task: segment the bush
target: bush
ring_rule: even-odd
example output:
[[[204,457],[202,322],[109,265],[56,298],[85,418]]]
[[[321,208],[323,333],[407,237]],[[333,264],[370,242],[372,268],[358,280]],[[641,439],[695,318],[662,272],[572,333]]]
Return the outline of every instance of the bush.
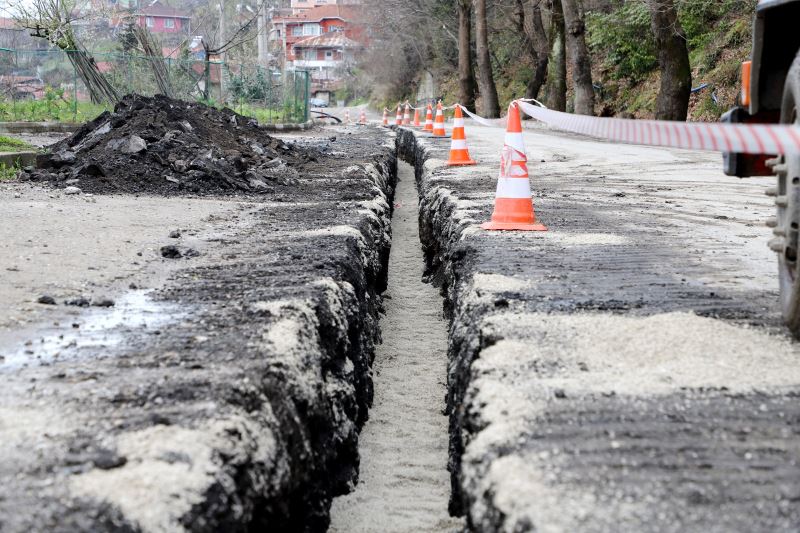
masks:
[[[657,65],[657,57],[650,26],[650,15],[646,5],[642,2],[627,0],[619,7],[606,14],[587,14],[588,43],[596,56],[604,56],[603,67],[612,79],[628,78],[633,82],[642,81]]]

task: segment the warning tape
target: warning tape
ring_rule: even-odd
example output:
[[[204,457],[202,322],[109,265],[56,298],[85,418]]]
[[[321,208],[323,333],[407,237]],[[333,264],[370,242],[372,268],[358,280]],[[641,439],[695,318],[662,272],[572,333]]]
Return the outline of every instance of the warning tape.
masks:
[[[468,117],[474,120],[480,124],[489,127],[505,127],[505,119],[487,119],[475,114],[471,112],[464,106],[460,104],[454,104],[453,108],[457,105]]]
[[[606,118],[569,114],[535,106],[523,101],[518,101],[520,108],[527,114],[533,118],[563,130],[627,143],[710,151],[758,154],[783,154],[800,152],[800,128],[790,125],[755,124],[693,123],[670,121],[641,120]]]
[[[559,129],[594,137],[632,144],[680,148],[707,151],[759,154],[777,154],[800,153],[800,128],[792,125],[770,124],[733,124],[622,119],[570,114],[549,109],[534,99],[518,99],[518,103],[521,110],[531,117]],[[471,112],[462,105],[454,104],[459,106],[467,116],[482,125],[489,127],[505,127],[506,119],[487,119]]]

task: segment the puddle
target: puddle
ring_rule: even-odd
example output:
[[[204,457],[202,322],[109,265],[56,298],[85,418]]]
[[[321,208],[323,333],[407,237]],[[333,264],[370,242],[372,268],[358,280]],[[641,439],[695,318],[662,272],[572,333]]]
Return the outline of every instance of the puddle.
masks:
[[[126,334],[136,331],[154,331],[181,318],[185,313],[174,305],[156,301],[149,297],[150,290],[130,291],[118,299],[113,308],[92,308],[73,315],[67,315],[56,325],[12,332],[8,338],[0,337],[0,372],[35,366],[45,366],[59,360],[103,355],[108,349],[117,347],[125,340]]]

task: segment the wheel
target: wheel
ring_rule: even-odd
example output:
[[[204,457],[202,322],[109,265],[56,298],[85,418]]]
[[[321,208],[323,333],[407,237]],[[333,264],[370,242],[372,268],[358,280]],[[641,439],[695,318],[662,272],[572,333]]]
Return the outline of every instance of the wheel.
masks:
[[[798,229],[800,225],[800,154],[786,154],[771,162],[777,177],[776,199],[777,213],[774,230],[775,237],[770,242],[770,247],[778,253],[780,295],[782,311],[785,322],[795,337],[800,338],[800,277],[798,255]],[[780,123],[800,126],[800,115],[798,111],[800,100],[800,53],[798,53],[788,73],[783,92]]]

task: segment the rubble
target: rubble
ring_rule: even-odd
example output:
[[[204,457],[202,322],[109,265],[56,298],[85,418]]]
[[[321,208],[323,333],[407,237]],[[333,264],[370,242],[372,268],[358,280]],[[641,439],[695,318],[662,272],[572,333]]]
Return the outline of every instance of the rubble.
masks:
[[[239,115],[228,109],[219,110],[200,103],[189,103],[161,96],[149,97],[128,94],[115,108],[113,112],[105,112],[69,137],[51,147],[51,152],[37,157],[37,168],[30,168],[22,173],[21,179],[49,183],[64,190],[66,194],[92,193],[215,194],[238,192],[263,194],[274,192],[276,186],[292,185],[305,165],[316,161],[318,153],[312,148],[294,146],[268,135],[255,120]]]

